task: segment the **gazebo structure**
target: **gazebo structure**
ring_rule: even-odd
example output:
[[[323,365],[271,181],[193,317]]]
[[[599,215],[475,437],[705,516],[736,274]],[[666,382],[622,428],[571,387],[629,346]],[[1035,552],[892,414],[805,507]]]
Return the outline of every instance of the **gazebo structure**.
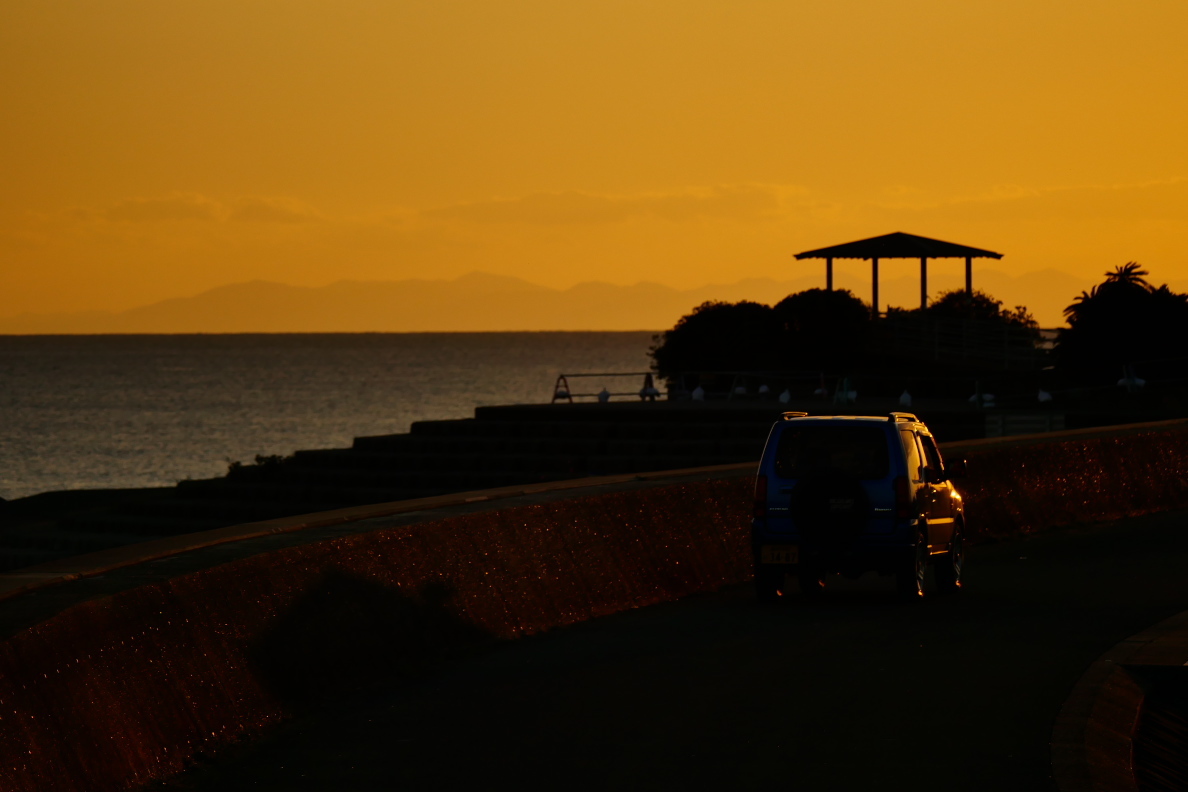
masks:
[[[872,264],[872,311],[877,316],[879,312],[879,260],[885,258],[918,258],[920,262],[920,284],[921,308],[927,307],[927,263],[929,258],[965,258],[965,290],[972,293],[972,259],[977,258],[1002,258],[1002,254],[990,251],[904,233],[898,232],[880,236],[795,254],[796,260],[825,258],[826,262],[826,284],[829,291],[833,291],[833,262],[834,258],[869,259]]]

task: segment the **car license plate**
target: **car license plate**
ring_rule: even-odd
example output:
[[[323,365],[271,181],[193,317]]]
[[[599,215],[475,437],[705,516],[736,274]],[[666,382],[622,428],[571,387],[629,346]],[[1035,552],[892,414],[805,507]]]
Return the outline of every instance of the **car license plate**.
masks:
[[[798,564],[798,547],[793,545],[767,545],[762,547],[761,552],[761,562],[765,564]]]

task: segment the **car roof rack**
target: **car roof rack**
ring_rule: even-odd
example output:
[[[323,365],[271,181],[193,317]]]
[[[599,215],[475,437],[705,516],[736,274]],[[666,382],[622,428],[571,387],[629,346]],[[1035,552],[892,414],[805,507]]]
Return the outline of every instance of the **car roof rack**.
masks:
[[[919,419],[913,413],[899,412],[892,412],[888,414],[888,420],[894,422],[919,422]]]
[[[800,411],[786,411],[781,414],[782,420],[789,420],[793,418],[807,417],[809,413]]]

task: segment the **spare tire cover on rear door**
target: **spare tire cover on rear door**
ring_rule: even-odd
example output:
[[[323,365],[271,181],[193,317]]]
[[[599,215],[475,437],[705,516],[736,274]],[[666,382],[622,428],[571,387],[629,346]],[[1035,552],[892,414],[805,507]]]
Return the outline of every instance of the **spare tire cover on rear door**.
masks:
[[[869,522],[871,510],[869,499],[859,479],[835,474],[822,474],[801,479],[793,489],[790,499],[790,514],[803,538],[829,544],[844,544],[864,531]]]

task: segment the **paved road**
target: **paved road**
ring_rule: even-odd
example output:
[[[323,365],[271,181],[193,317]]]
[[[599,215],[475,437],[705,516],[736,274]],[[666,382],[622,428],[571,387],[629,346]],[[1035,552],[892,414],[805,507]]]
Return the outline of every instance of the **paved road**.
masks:
[[[973,549],[962,596],[905,606],[894,602],[889,581],[872,578],[841,585],[821,604],[788,603],[763,608],[745,586],[635,611],[516,642],[458,663],[430,677],[365,699],[347,701],[285,727],[262,744],[187,774],[168,787],[229,792],[240,790],[482,789],[511,783],[526,789],[780,789],[1051,790],[1048,742],[1060,706],[1085,668],[1115,642],[1188,607],[1188,514],[1178,512]]]

